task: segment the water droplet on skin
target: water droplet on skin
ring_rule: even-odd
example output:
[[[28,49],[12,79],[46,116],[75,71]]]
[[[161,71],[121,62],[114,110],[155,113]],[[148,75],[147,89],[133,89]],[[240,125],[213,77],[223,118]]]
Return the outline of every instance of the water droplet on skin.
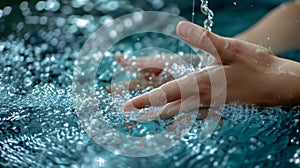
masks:
[[[131,19],[126,19],[124,22],[125,27],[129,28],[133,26],[132,25],[133,23]]]
[[[113,31],[110,31],[109,36],[112,38],[116,38],[117,36],[117,32],[115,30],[111,30]]]
[[[230,42],[226,41],[225,40],[224,49],[229,49],[229,43]]]

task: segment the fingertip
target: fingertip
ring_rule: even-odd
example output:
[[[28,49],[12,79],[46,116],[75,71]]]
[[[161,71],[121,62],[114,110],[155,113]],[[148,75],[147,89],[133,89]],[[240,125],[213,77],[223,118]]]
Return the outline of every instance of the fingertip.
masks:
[[[187,38],[189,32],[187,31],[186,31],[185,27],[186,27],[188,23],[185,21],[181,21],[177,24],[176,28],[176,32],[179,37],[183,38]]]
[[[180,28],[184,25],[187,25],[192,23],[188,21],[182,21],[178,22],[178,23],[176,27],[176,32],[179,32]]]
[[[187,21],[181,21],[177,24],[176,28],[176,32],[178,36],[180,28],[182,25],[183,24],[185,24],[183,23]]]
[[[123,112],[127,112],[132,111],[136,109],[133,105],[131,101],[127,101],[123,106]]]
[[[203,33],[205,30],[204,28],[191,22],[185,21],[181,21],[177,24],[176,31],[177,35],[182,38],[185,39],[190,39],[191,37],[192,36],[196,36],[194,35],[198,36],[200,35],[199,33]],[[197,33],[194,32],[199,32]]]
[[[176,32],[179,38],[181,39],[190,45],[194,47],[204,51],[219,59],[221,56],[221,60],[224,61],[224,56],[225,58],[228,54],[228,47],[232,41],[228,39],[213,33],[200,26],[190,22],[184,21],[180,21],[182,22],[179,22],[176,28]],[[223,53],[220,56],[219,53]],[[227,57],[226,60],[228,59]]]

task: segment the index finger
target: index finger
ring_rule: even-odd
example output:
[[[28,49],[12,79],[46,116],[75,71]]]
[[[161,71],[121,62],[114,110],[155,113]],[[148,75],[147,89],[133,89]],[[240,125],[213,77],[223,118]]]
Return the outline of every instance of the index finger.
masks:
[[[176,100],[194,96],[193,103],[197,103],[196,104],[200,102],[200,98],[198,85],[197,78],[201,77],[201,76],[206,74],[204,73],[198,74],[198,77],[196,73],[191,73],[182,77],[164,84],[158,88],[154,89],[151,91],[140,96],[134,98],[125,103],[123,107],[123,111],[130,111],[135,109],[139,109],[151,106],[159,106],[164,105],[170,102],[176,101]]]
[[[163,85],[162,86],[152,90],[151,91],[140,96],[134,98],[126,102],[123,107],[123,111],[126,112],[131,111],[135,109],[139,109],[151,106],[160,106],[168,103],[169,102],[177,100],[181,98],[181,94],[179,85],[178,84],[177,80],[173,80]]]
[[[210,54],[224,63],[229,62],[230,62],[236,59],[235,55],[240,54],[242,50],[243,52],[247,52],[250,50],[248,49],[253,49],[251,45],[247,44],[247,46],[243,41],[235,39],[223,37],[208,31],[204,28],[195,24],[185,21],[183,21],[178,23],[176,30],[177,33],[180,38],[187,43]]]

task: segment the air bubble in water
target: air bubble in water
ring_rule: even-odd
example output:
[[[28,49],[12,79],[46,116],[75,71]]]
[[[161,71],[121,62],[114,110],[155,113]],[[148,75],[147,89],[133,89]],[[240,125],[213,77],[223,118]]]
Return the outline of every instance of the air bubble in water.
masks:
[[[7,6],[3,8],[3,14],[5,15],[9,15],[12,11],[12,7],[8,6]]]
[[[267,162],[271,166],[281,166],[286,164],[299,165],[299,108],[285,110],[276,107],[263,109],[252,106],[247,107],[239,104],[228,104],[221,115],[223,126],[218,127],[215,133],[205,142],[198,142],[198,136],[203,124],[203,120],[198,120],[188,134],[182,138],[179,144],[168,150],[150,158],[150,160],[143,158],[130,158],[119,156],[119,150],[110,153],[95,143],[83,130],[75,114],[71,85],[73,76],[73,67],[80,48],[93,30],[104,24],[112,23],[114,15],[106,11],[107,5],[103,8],[98,8],[96,2],[84,0],[60,1],[54,0],[36,1],[35,9],[28,9],[31,5],[24,1],[17,8],[21,9],[26,19],[18,25],[18,33],[13,28],[0,44],[0,132],[0,167],[43,167],[47,165],[51,167],[59,166],[72,167],[95,167],[99,166],[98,158],[103,158],[106,164],[116,165],[136,167],[147,164],[151,167],[176,167],[196,167],[217,165],[223,167],[233,164],[254,166],[263,162]],[[112,53],[107,51],[103,64],[110,67],[103,71],[99,70],[99,79],[103,80],[98,89],[99,102],[104,101],[105,105],[100,105],[106,121],[128,135],[149,135],[162,131],[170,124],[172,120],[160,120],[141,123],[131,121],[147,111],[140,111],[135,114],[125,115],[119,108],[123,102],[135,96],[154,88],[147,88],[141,91],[127,92],[113,100],[100,86],[104,87],[113,75],[115,70],[110,70],[117,66]],[[135,52],[135,48],[139,49],[154,44],[151,38],[144,37],[134,44],[121,44],[115,47],[130,56]],[[92,17],[81,17],[75,13],[87,4],[91,3],[93,7],[91,12],[86,14]],[[0,11],[0,18],[4,20],[6,15],[12,15],[17,9],[8,6]],[[127,25],[130,29],[133,23],[143,19],[140,15],[134,15]],[[134,8],[128,2],[122,1],[118,6],[119,10],[125,4],[126,9]],[[76,24],[76,19],[84,19],[89,24]],[[168,43],[165,39],[155,41],[155,43]],[[120,25],[116,32],[123,30],[126,25]],[[108,13],[103,16],[93,15],[93,13]],[[247,157],[244,161],[236,156]],[[179,42],[178,45],[182,47],[185,43]],[[124,119],[133,119],[128,122]],[[184,55],[182,51],[179,55]],[[177,64],[176,68],[181,68]],[[120,106],[110,106],[116,104]]]

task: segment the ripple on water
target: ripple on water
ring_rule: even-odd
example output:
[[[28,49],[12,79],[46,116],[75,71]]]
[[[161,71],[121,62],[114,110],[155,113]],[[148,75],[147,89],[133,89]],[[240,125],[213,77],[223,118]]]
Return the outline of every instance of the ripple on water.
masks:
[[[201,142],[198,141],[198,137],[203,121],[198,121],[188,134],[182,137],[182,141],[177,145],[170,149],[156,156],[152,156],[147,158],[130,158],[116,155],[106,151],[93,142],[82,130],[74,113],[72,98],[70,88],[63,89],[55,87],[53,84],[46,84],[42,86],[37,86],[27,95],[10,94],[9,90],[13,90],[12,86],[3,83],[0,85],[6,89],[1,89],[1,104],[0,112],[1,118],[1,158],[0,162],[3,166],[7,165],[24,166],[41,165],[45,164],[52,165],[94,165],[98,163],[96,159],[100,157],[109,162],[111,166],[117,163],[116,159],[120,159],[121,165],[141,165],[145,163],[151,167],[157,165],[175,167],[180,167],[184,166],[189,167],[206,166],[223,166],[254,165],[266,166],[293,165],[298,164],[299,154],[299,111],[295,108],[287,111],[280,108],[260,109],[253,107],[246,108],[240,105],[236,104],[227,105],[222,114],[223,122],[223,126],[219,126],[212,136],[207,141]],[[153,131],[153,127],[145,125],[135,130],[134,134],[142,134],[138,131],[149,132]],[[116,118],[109,118],[113,121]]]
[[[123,1],[118,4],[103,0],[104,5],[88,1],[40,1],[33,5],[23,2],[18,7],[22,16],[26,20],[20,20],[13,26],[6,20],[14,13],[14,17],[18,20],[16,9],[9,6],[4,9],[0,9],[0,18],[5,24],[0,26],[0,31],[4,34],[0,42],[0,167],[43,167],[47,165],[51,167],[63,166],[68,167],[114,167],[178,167],[272,167],[276,166],[285,167],[294,167],[300,164],[300,142],[299,108],[286,109],[280,108],[268,108],[262,109],[234,104],[227,105],[221,115],[223,119],[223,126],[218,126],[214,133],[204,143],[198,140],[204,121],[198,120],[188,134],[183,136],[179,144],[166,151],[154,156],[142,158],[131,158],[118,155],[120,151],[109,152],[96,144],[85,132],[81,127],[78,119],[74,113],[73,99],[71,87],[73,66],[81,47],[90,34],[100,26],[110,22],[118,14],[116,10],[122,9],[122,13],[127,13],[137,10],[129,1]],[[120,109],[113,110],[117,113],[110,113],[104,106],[100,106],[107,122],[129,135],[140,136],[163,131],[168,121],[145,122],[143,123],[126,121]],[[152,47],[151,38],[135,35],[133,40],[137,44],[125,43],[120,44],[107,53],[107,59],[99,66],[105,66],[109,68],[99,69],[97,81],[99,85],[106,86],[113,74],[109,69],[115,68],[116,63],[112,56],[113,51],[119,50],[130,55],[137,49],[144,47]],[[154,8],[178,13],[179,9],[175,6],[166,6],[163,1],[151,2]],[[163,45],[174,46],[174,41],[168,42],[162,37],[157,37],[157,46]],[[110,96],[98,93],[99,100],[107,99],[107,103],[111,102]],[[142,93],[133,93],[130,97]],[[128,131],[129,126],[133,127]]]

